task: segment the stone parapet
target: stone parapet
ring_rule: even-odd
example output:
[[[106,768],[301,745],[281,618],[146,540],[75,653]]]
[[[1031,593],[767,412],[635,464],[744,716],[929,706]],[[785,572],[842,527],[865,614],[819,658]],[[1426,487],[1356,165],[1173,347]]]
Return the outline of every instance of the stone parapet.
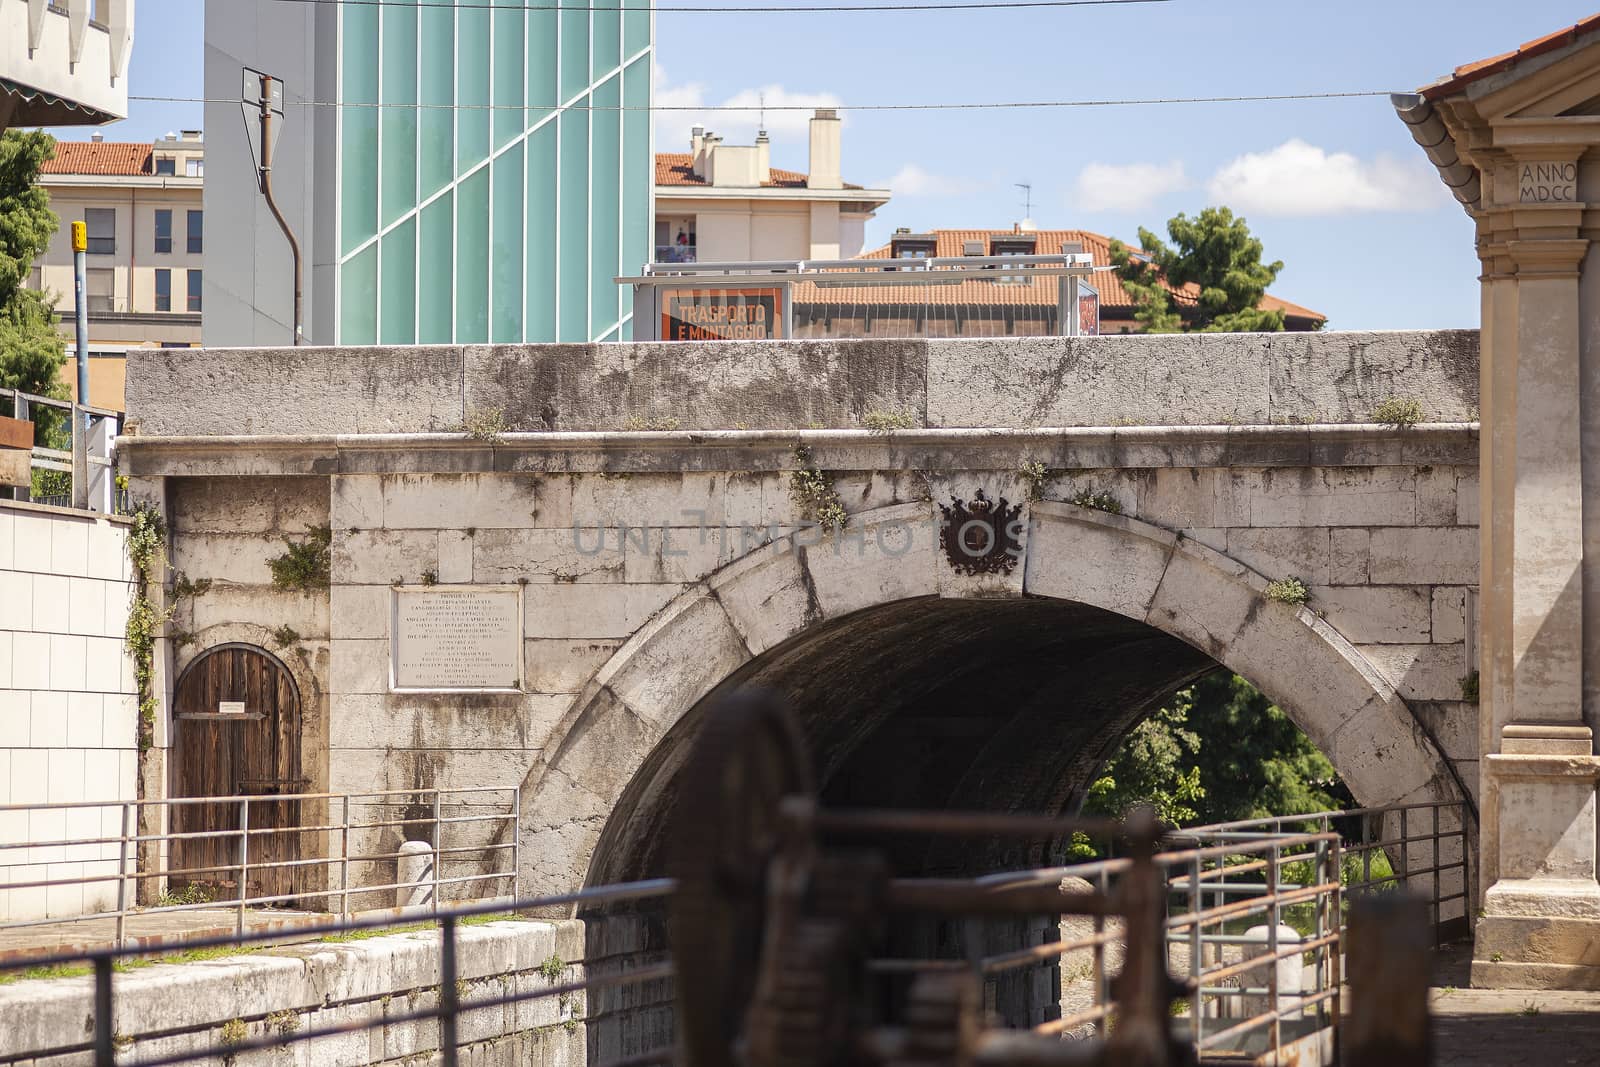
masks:
[[[962,340],[884,340],[417,347],[171,350],[129,351],[128,414],[140,435],[301,435],[449,432],[480,416],[496,413],[508,431],[540,432],[573,430],[861,427],[872,413],[908,417],[913,425],[939,428],[984,427],[1368,423],[1376,406],[1390,398],[1415,399],[1429,421],[1470,421],[1476,419],[1478,344],[1474,330]]]

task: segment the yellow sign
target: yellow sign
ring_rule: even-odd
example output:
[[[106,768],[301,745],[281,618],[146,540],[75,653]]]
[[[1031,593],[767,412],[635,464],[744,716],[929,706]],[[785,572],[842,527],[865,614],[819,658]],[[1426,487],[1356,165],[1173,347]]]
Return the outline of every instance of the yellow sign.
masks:
[[[71,225],[71,231],[72,251],[77,252],[85,252],[87,248],[87,232],[86,223],[82,221],[73,221]]]

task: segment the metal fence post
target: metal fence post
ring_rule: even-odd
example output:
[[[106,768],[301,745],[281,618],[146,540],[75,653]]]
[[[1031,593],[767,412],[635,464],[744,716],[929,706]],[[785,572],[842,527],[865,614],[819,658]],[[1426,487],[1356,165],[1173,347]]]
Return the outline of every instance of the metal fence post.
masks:
[[[1108,999],[1105,957],[1104,935],[1106,926],[1103,914],[1098,909],[1093,917],[1093,929],[1095,937],[1092,954],[1095,1007],[1105,1008]],[[1103,897],[1109,896],[1109,878],[1103,865],[1099,871],[1097,891]],[[1094,1024],[1097,1038],[1104,1039],[1107,1031],[1106,1016],[1102,1013],[1096,1017]]]
[[[93,966],[95,983],[94,998],[94,1067],[115,1067],[115,1038],[112,999],[112,960],[105,956],[94,959]]]
[[[1400,856],[1402,872],[1400,883],[1406,890],[1410,890],[1409,838],[1407,812],[1405,808],[1400,809]]]
[[[1202,876],[1203,860],[1198,854],[1202,842],[1196,839],[1195,848],[1197,853],[1192,862],[1189,908],[1191,922],[1190,927],[1190,976],[1193,986],[1191,997],[1191,1022],[1193,1042],[1198,1050],[1203,1034],[1203,998],[1201,977],[1203,969],[1203,942],[1201,924],[1198,919],[1202,894]]]
[[[247,883],[248,859],[249,799],[245,797],[240,803],[239,883],[237,897],[238,902],[237,907],[236,930],[239,935],[243,934],[245,926],[246,901],[248,894]]]
[[[346,794],[342,799],[341,858],[341,878],[340,913],[342,918],[348,918],[350,913],[349,902],[349,866],[350,798]]]
[[[1280,844],[1273,842],[1267,868],[1267,894],[1270,901],[1268,933],[1268,954],[1271,960],[1268,972],[1268,996],[1271,1015],[1270,1028],[1270,1049],[1276,1052],[1282,1048],[1278,973],[1279,969],[1278,955],[1279,951],[1278,925],[1281,920],[1281,911],[1279,899],[1279,870]]]
[[[520,826],[520,787],[511,789],[512,798],[512,876],[511,888],[513,902],[520,899],[520,863],[521,849]]]
[[[438,912],[440,901],[440,870],[442,858],[441,792],[437,789],[433,789],[433,841],[434,853],[431,867],[433,884],[432,889],[432,906],[434,911]]]
[[[459,1006],[456,948],[456,918],[446,914],[441,920],[441,979],[439,997],[440,1029],[440,1047],[444,1067],[457,1067],[458,1020]]]
[[[127,897],[128,882],[127,869],[132,806],[124,801],[121,805],[121,828],[119,844],[117,896],[117,913],[115,939],[116,946],[119,950],[125,946],[126,918],[128,904]]]

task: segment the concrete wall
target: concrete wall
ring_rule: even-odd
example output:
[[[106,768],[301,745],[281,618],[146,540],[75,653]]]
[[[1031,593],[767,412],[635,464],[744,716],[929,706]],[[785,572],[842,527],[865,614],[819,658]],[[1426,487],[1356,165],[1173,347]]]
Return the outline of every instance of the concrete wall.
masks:
[[[499,409],[511,431],[634,429],[650,427],[784,429],[858,426],[870,411],[905,413],[918,425],[943,428],[1368,422],[1374,407],[1389,397],[1416,398],[1427,421],[1473,421],[1477,411],[1477,334],[1468,330],[1435,332],[1137,336],[974,340],[752,342],[382,348],[168,351],[130,352],[128,408],[143,434],[176,435],[446,432],[461,428],[469,413]],[[211,306],[207,321],[228,315]]]
[[[275,198],[298,238],[304,257],[305,336],[308,341],[333,338],[334,200],[338,187],[333,167],[325,161],[321,184],[315,180],[313,165],[319,150],[331,161],[334,154],[335,109],[305,106],[304,101],[338,99],[333,69],[336,10],[330,5],[312,5],[293,10],[257,0],[212,0],[205,5],[205,71],[207,170],[205,192],[207,253],[205,266],[203,339],[207,345],[280,345],[292,341],[292,278],[289,246],[259,193],[250,144],[256,129],[242,120],[239,104],[245,67],[272,73],[282,82],[286,104],[272,163]]]
[[[117,518],[11,502],[0,502],[0,806],[131,800],[137,797],[137,706],[131,660],[124,654],[124,634],[132,592],[126,546],[126,522]],[[72,915],[114,906],[115,883],[8,891],[6,883],[116,874],[116,845],[82,845],[0,850],[0,920]],[[121,807],[112,806],[26,812],[0,810],[0,843],[93,838],[121,832]]]
[[[318,943],[270,949],[248,955],[184,964],[160,964],[115,975],[114,1025],[129,1063],[220,1045],[223,1025],[239,1020],[248,1040],[356,1022],[371,1029],[228,1057],[236,1067],[281,1067],[285,1064],[412,1064],[429,1061],[439,1047],[436,1021],[386,1022],[393,1015],[436,1008],[439,983],[439,933],[429,930],[341,943]],[[586,971],[583,923],[506,921],[458,929],[458,964],[464,1008],[477,999],[524,993],[581,980]],[[461,1015],[458,1030],[463,1063],[479,1067],[578,1067],[585,1062],[587,1008],[583,994],[535,999]],[[87,977],[22,981],[0,987],[0,1009],[7,1021],[0,1064],[68,1064],[87,1060],[49,1054],[84,1045],[92,1036],[85,1023],[93,1016],[92,980]],[[552,959],[560,968],[554,981],[540,971]]]

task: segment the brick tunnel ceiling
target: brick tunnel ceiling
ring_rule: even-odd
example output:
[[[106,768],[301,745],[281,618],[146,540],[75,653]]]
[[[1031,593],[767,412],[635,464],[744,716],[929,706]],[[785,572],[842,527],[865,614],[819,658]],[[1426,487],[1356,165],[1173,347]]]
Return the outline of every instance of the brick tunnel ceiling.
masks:
[[[731,686],[760,685],[784,695],[804,726],[826,805],[1028,812],[1075,809],[1095,771],[1130,727],[1172,692],[1217,666],[1205,653],[1140,622],[1083,604],[1047,599],[981,600],[922,598],[870,608],[803,633],[751,661],[695,706],[663,739],[628,787],[608,822],[590,870],[590,885],[661,875],[677,773],[704,707]],[[968,872],[1049,858],[1038,841],[1022,853],[981,853],[969,842],[942,853],[924,844],[900,843],[894,855],[897,868],[931,874]]]

